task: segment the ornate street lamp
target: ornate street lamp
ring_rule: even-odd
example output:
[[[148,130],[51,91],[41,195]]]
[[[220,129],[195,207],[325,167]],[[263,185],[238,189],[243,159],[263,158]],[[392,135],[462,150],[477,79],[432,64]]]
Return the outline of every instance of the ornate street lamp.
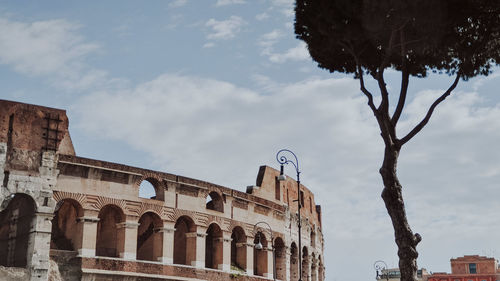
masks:
[[[265,224],[269,228],[270,234],[271,244],[273,256],[273,280],[276,280],[276,259],[275,254],[274,239],[272,230],[269,224],[263,221],[259,221],[261,222],[257,222],[254,226],[254,234],[258,224]],[[262,233],[260,232],[258,232],[258,239],[254,246],[256,250],[263,250],[263,246],[261,242],[261,237]]]
[[[299,163],[297,158],[295,154],[291,151],[287,149],[280,149],[276,155],[276,159],[280,165],[280,174],[278,180],[283,181],[281,180],[286,180],[286,176],[284,174],[284,165],[289,163],[293,165],[296,171],[297,181],[297,192],[298,196],[297,200],[298,206],[298,243],[299,277],[298,281],[302,281],[302,259],[301,236],[301,215],[300,211],[302,206],[301,205],[300,177]],[[293,159],[288,159],[285,154],[289,154],[293,156]]]
[[[382,279],[384,275],[384,273],[387,281],[389,280],[389,276],[388,272],[387,265],[383,260],[379,260],[374,263],[374,268],[376,271],[376,279],[379,280],[379,276],[381,280]],[[380,270],[380,275],[379,273]],[[385,270],[385,274],[384,272]]]

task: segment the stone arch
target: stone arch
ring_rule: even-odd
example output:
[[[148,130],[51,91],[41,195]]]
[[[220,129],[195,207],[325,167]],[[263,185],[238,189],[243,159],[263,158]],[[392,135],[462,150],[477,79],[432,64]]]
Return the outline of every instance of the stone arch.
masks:
[[[215,269],[221,268],[223,263],[223,240],[222,242],[223,236],[222,231],[219,225],[215,223],[209,225],[206,233],[207,235],[205,241],[205,267]]]
[[[310,280],[309,277],[310,276],[309,271],[309,258],[308,249],[305,245],[302,250],[302,281],[308,281]]]
[[[137,182],[137,186],[139,187],[138,193],[140,198],[154,199],[157,200],[164,201],[165,188],[164,187],[161,180],[153,175],[144,175],[141,179],[141,180]]]
[[[108,204],[103,207],[99,212],[98,216],[99,220],[97,227],[96,252],[96,256],[117,257],[123,252],[124,242],[124,228],[117,225],[125,221],[125,216],[122,209],[116,205]]]
[[[21,193],[11,194],[11,195],[5,199],[2,205],[5,209],[0,214],[0,265],[4,266],[21,267],[26,267],[28,260],[28,248],[31,241],[31,232],[33,227],[36,208],[36,204],[33,198],[26,194]]]
[[[197,237],[196,228],[197,228],[194,222],[190,217],[186,216],[180,216],[177,220],[175,225],[174,242],[174,264],[192,265],[192,263],[196,261],[196,235]]]
[[[274,251],[275,256],[276,270],[276,279],[282,280],[286,280],[286,248],[283,240],[281,237],[277,237],[274,241],[275,253]]]
[[[320,281],[324,281],[324,267],[322,259],[320,255],[318,257],[318,280]]]
[[[244,230],[241,226],[236,226],[232,229],[231,240],[231,266],[239,269],[246,272],[247,258],[247,237]]]
[[[73,199],[67,198],[59,201],[56,205],[54,212],[54,216],[52,220],[52,224],[50,249],[74,251],[80,248],[82,239],[82,231],[81,226],[78,222],[78,218],[83,217],[83,209],[80,203]]]
[[[260,231],[258,231],[255,236],[254,241],[255,245],[259,243],[259,241],[262,245],[262,249],[260,250],[255,247],[254,248],[254,275],[265,276],[268,272],[268,253],[267,255],[268,249],[268,243],[266,237],[264,233]]]
[[[293,241],[290,247],[290,280],[293,281],[297,281],[299,278],[299,273],[298,266],[299,268],[298,259],[298,249],[296,244],[295,243]]]
[[[137,249],[136,256],[138,260],[142,260],[157,261],[162,258],[163,242],[163,235],[159,231],[163,226],[163,222],[159,215],[153,212],[146,212],[141,216],[139,220],[139,224],[137,234]]]
[[[317,276],[317,261],[313,252],[311,255],[311,281],[318,281]]]
[[[207,195],[206,200],[206,209],[212,210],[220,212],[224,212],[224,206],[223,197],[219,193],[215,191],[212,191]]]
[[[310,232],[310,243],[312,248],[316,247],[316,233],[315,228],[313,225]]]

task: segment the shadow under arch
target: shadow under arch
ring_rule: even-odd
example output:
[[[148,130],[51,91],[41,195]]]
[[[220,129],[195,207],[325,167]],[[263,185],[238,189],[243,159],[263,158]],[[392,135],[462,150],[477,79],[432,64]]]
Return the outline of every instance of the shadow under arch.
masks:
[[[293,241],[290,247],[290,280],[293,281],[297,281],[299,278],[299,271],[298,266],[299,268],[298,259],[298,249],[296,244],[295,243]]]
[[[173,258],[174,264],[178,264],[191,265],[196,261],[196,248],[200,245],[196,245],[196,237],[197,235],[196,230],[197,228],[193,220],[189,216],[185,216],[185,215],[178,218],[174,227],[175,228],[174,239],[174,253]]]
[[[120,253],[123,253],[124,245],[124,228],[119,226],[119,224],[125,221],[125,216],[121,208],[112,204],[108,204],[101,209],[98,216],[99,220],[97,227],[96,252],[96,256],[119,257]]]
[[[78,218],[83,216],[83,209],[79,202],[73,199],[63,199],[57,203],[54,212],[54,216],[52,220],[51,240],[50,247],[52,249],[74,251],[80,248],[82,239],[82,231],[81,226],[78,222]]]
[[[31,196],[23,193],[17,193],[9,196],[1,205],[6,207],[0,214],[0,265],[14,267],[26,267],[28,260],[28,248],[30,244],[34,222],[36,207],[36,203]]]
[[[286,251],[284,242],[281,237],[276,237],[274,241],[275,251],[276,273],[276,279],[282,280],[286,280]]]
[[[163,234],[159,231],[163,226],[163,222],[158,214],[151,212],[146,212],[140,217],[137,235],[137,259],[140,260],[158,261],[162,258],[163,244]]]
[[[232,231],[231,238],[231,266],[239,269],[246,272],[247,262],[247,238],[243,228],[239,226],[235,226]]]
[[[223,246],[222,235],[223,237],[222,231],[219,225],[215,223],[209,225],[206,233],[207,235],[205,238],[205,267],[207,268],[218,269],[223,263]]]
[[[263,232],[260,231],[256,233],[254,240],[254,244],[258,244],[260,242],[262,245],[262,249],[258,249],[254,247],[254,275],[265,276],[268,272],[268,251],[267,247],[268,243],[266,238]]]

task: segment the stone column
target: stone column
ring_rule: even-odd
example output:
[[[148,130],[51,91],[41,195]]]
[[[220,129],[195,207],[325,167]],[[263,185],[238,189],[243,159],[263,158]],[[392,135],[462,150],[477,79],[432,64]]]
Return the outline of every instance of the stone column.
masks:
[[[81,243],[78,247],[78,255],[85,257],[95,257],[96,253],[97,226],[98,222],[100,219],[96,217],[88,217],[84,216],[77,219],[81,230]]]
[[[51,220],[54,214],[45,212],[37,212],[32,223],[34,230],[30,235],[30,244],[28,247],[27,256],[27,266],[31,269],[30,273],[31,281],[40,280],[47,280],[48,276],[51,230]]]
[[[173,264],[174,244],[175,223],[173,222],[164,222],[164,227],[159,229],[158,231],[163,235],[163,244],[162,257],[158,259],[160,260],[159,261],[165,264]]]
[[[222,260],[222,264],[218,264],[218,269],[225,271],[230,271],[231,267],[231,240],[232,242],[231,235],[233,233],[227,232],[223,232],[222,243],[223,243]]]
[[[254,274],[253,270],[254,266],[254,237],[248,236],[247,237],[247,244],[246,242],[247,249],[246,253],[247,251],[246,270],[248,275],[252,275]]]
[[[118,245],[119,257],[124,259],[135,260],[137,251],[137,234],[139,223],[127,221],[116,224],[118,231]]]
[[[187,245],[187,260],[190,261],[192,266],[200,268],[205,268],[205,239],[207,235],[206,232],[206,228],[198,226],[196,232],[186,233]]]
[[[267,250],[268,257],[267,258],[268,262],[267,265],[267,274],[264,276],[270,279],[273,279],[274,274],[274,270],[273,270],[275,262],[274,257],[274,252],[271,246],[271,245],[266,249],[264,250]]]

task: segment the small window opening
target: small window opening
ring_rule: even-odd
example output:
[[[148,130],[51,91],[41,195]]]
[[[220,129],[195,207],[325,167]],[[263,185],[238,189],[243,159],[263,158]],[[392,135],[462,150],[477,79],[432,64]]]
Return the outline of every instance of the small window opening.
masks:
[[[149,181],[145,180],[143,180],[140,185],[139,190],[139,197],[142,198],[152,199],[156,199],[156,191],[154,186]]]
[[[221,196],[216,192],[211,192],[207,195],[206,200],[206,208],[212,210],[223,212],[223,200]]]
[[[475,263],[470,263],[469,266],[469,273],[472,274],[476,274],[477,272],[477,268]]]
[[[300,191],[300,201],[301,207],[302,207],[306,206],[304,204],[304,192],[302,191]]]
[[[280,183],[280,182],[276,177],[275,184],[275,199],[277,200],[281,200]]]

